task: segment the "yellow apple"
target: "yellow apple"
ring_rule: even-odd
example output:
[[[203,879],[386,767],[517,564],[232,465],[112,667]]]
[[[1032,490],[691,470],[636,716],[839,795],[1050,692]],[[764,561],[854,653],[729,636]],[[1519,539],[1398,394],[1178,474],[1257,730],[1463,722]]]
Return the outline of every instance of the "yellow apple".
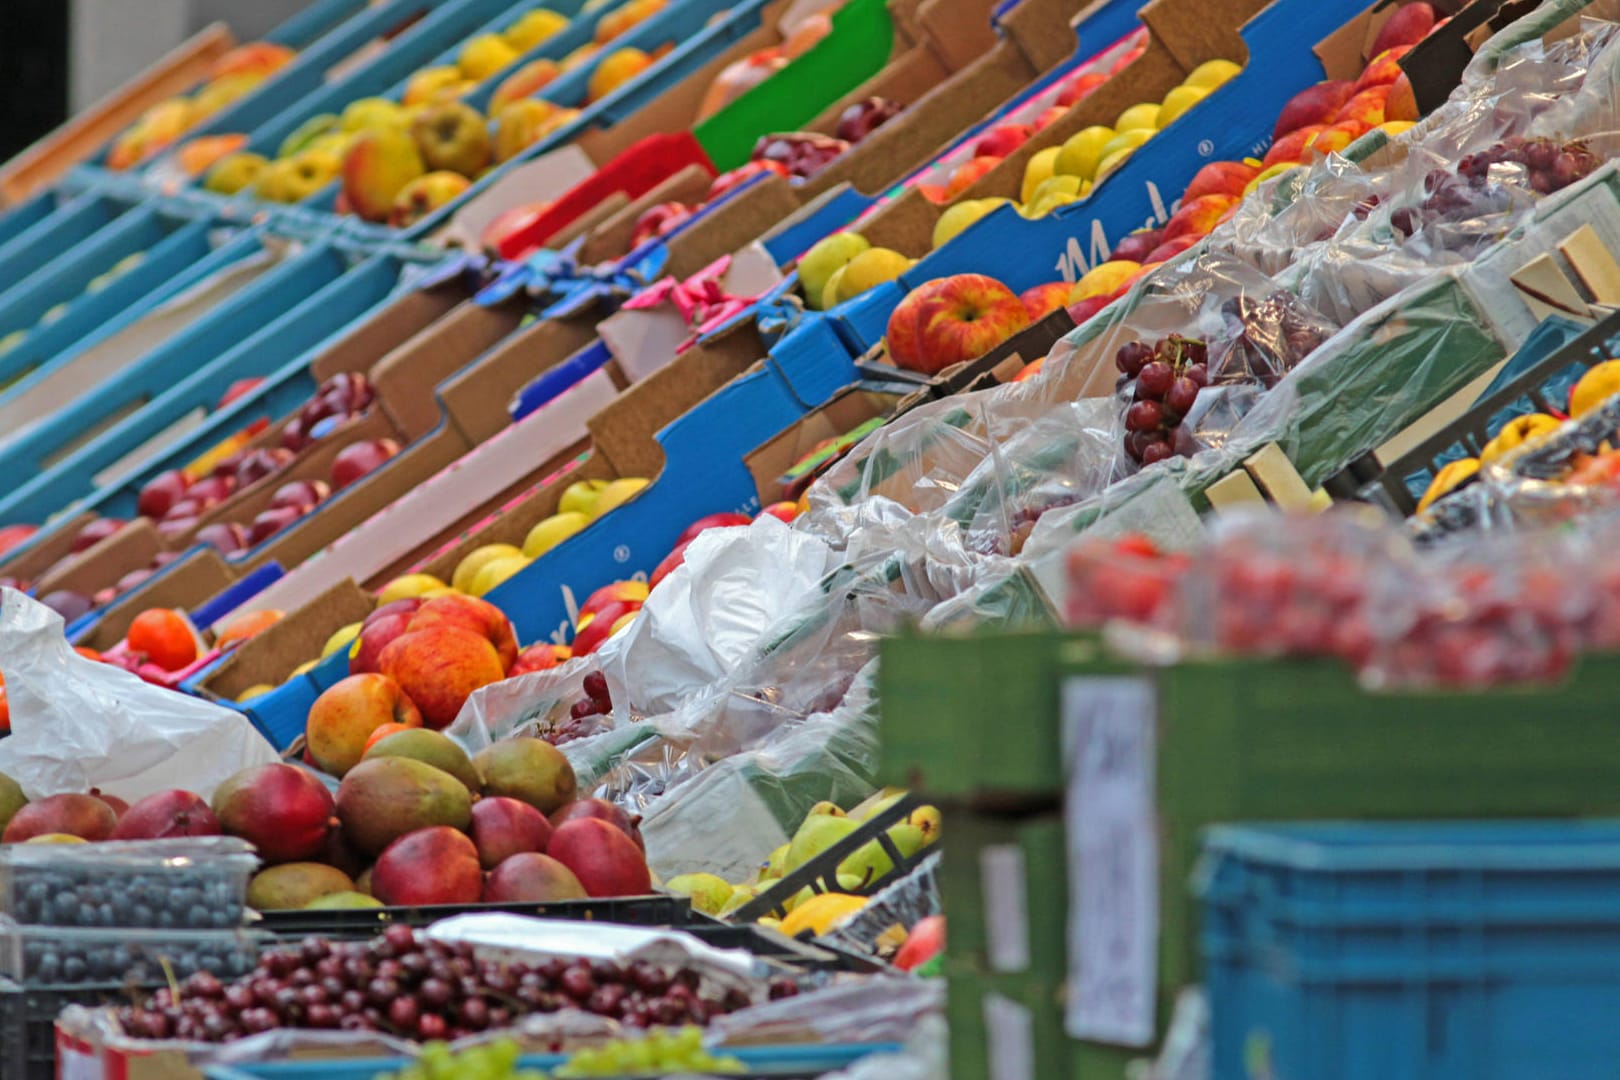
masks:
[[[347,648],[357,639],[363,624],[357,622],[343,626],[329,637],[322,650],[321,655],[323,659]]]
[[[517,59],[519,54],[501,36],[491,33],[478,35],[468,40],[457,55],[456,63],[466,79],[482,81],[499,72]]]
[[[399,600],[420,597],[430,591],[445,588],[445,583],[432,575],[421,573],[413,573],[396,578],[386,584],[378,595],[378,604],[385,604]]]
[[[839,291],[848,265],[837,269],[823,288],[820,300],[820,310],[831,310],[839,304]]]
[[[1182,85],[1199,87],[1209,90],[1215,89],[1241,72],[1242,68],[1236,63],[1223,59],[1214,59],[1201,64],[1192,71],[1184,81]]]
[[[462,558],[452,574],[451,587],[463,592],[470,592],[478,573],[488,564],[497,560],[514,557],[520,557],[524,554],[520,549],[510,544],[498,543],[482,546],[470,552]]]
[[[1141,269],[1140,264],[1130,260],[1110,260],[1096,266],[1077,281],[1070,294],[1070,304],[1096,296],[1101,296],[1113,293]]]
[[[403,108],[393,101],[383,98],[371,97],[359,99],[349,104],[343,111],[339,120],[339,129],[345,132],[353,133],[382,126],[404,127],[407,121]]]
[[[838,280],[837,295],[839,304],[845,302],[878,285],[895,279],[912,266],[912,260],[899,252],[885,248],[870,248],[853,258],[837,276]]]
[[[649,479],[632,477],[616,479],[610,482],[604,487],[597,500],[592,515],[593,519],[599,518],[628,501],[650,484]]]
[[[475,596],[482,597],[530,565],[532,560],[522,555],[499,558],[486,563],[476,576],[469,591]]]
[[[522,553],[529,558],[537,558],[563,541],[584,529],[591,521],[585,514],[576,512],[554,514],[538,523],[530,530],[523,544]]]
[[[555,11],[540,8],[526,13],[502,33],[505,43],[518,53],[526,53],[568,26],[568,19]]]
[[[1084,129],[1068,139],[1061,148],[1055,166],[1055,172],[1092,180],[1103,155],[1102,150],[1117,134],[1114,129],[1101,125],[1096,125]]]
[[[588,518],[594,515],[595,506],[608,482],[600,480],[581,480],[570,484],[561,495],[558,505],[558,513],[580,513]]]
[[[937,250],[974,223],[1008,200],[995,198],[976,200],[962,200],[947,208],[935,224],[932,236],[932,247]]]
[[[1205,87],[1183,85],[1175,88],[1168,92],[1160,105],[1157,117],[1157,126],[1162,129],[1170,124],[1183,113],[1206,97],[1210,91]]]
[[[1023,202],[1028,203],[1034,198],[1034,190],[1055,173],[1058,158],[1063,148],[1055,146],[1042,149],[1032,156],[1026,166],[1019,196]]]
[[[402,95],[401,103],[407,107],[446,99],[464,81],[459,67],[451,65],[441,65],[421,69],[411,76]]]
[[[1105,146],[1098,165],[1096,180],[1099,182],[1139,147],[1155,134],[1155,130],[1138,128],[1122,132]]]
[[[1159,125],[1158,116],[1160,105],[1153,103],[1143,103],[1129,107],[1121,113],[1114,126],[1117,132],[1122,133],[1135,129],[1157,130]]]
[[[845,231],[836,233],[817,242],[798,261],[798,274],[806,297],[812,308],[821,307],[829,279],[857,256],[870,248],[870,243],[858,233]]]

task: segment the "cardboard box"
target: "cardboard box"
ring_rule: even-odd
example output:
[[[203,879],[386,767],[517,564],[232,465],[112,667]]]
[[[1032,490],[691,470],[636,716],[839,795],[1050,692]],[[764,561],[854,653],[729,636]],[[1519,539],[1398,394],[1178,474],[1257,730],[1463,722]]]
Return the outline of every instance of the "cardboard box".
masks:
[[[786,473],[830,440],[846,437],[872,421],[884,421],[894,415],[903,397],[896,389],[873,388],[865,384],[855,384],[840,391],[831,399],[746,455],[745,460],[762,505],[797,498],[801,485],[784,486],[783,479]],[[814,471],[819,474],[842,454],[830,458]]]

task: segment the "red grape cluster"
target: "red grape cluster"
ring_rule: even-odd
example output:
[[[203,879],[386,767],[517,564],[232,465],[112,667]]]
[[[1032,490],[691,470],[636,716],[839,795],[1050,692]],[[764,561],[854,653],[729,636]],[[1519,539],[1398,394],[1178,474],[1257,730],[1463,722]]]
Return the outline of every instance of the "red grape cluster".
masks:
[[[1391,224],[1409,237],[1431,220],[1460,221],[1503,213],[1514,206],[1509,185],[1528,188],[1539,196],[1559,191],[1594,172],[1603,162],[1579,140],[1561,144],[1545,138],[1529,139],[1513,136],[1477,153],[1463,157],[1457,164],[1454,175],[1442,169],[1432,170],[1424,179],[1425,198],[1417,208],[1400,208],[1391,215]],[[1492,177],[1494,166],[1508,166]]]
[[[255,971],[228,984],[207,973],[192,975],[176,991],[161,989],[146,1003],[117,1011],[122,1030],[136,1038],[220,1042],[282,1028],[381,1032],[415,1040],[444,1040],[507,1027],[519,1016],[577,1008],[638,1028],[698,1023],[752,1004],[747,992],[704,993],[699,973],[685,968],[672,973],[639,961],[624,966],[582,959],[504,964],[477,960],[470,945],[419,941],[410,927],[395,924],[371,942],[339,943],[311,937],[297,947],[264,953]],[[771,983],[772,998],[798,992],[790,979]]]
[[[612,715],[613,707],[605,676],[599,671],[585,675],[582,687],[586,696],[572,705],[568,720],[554,727],[547,736],[548,741],[558,745],[595,734],[602,730],[605,721]]]
[[[1191,412],[1201,390],[1209,383],[1206,342],[1172,334],[1150,346],[1141,340],[1125,344],[1116,352],[1116,365],[1126,378],[1135,380],[1132,402],[1125,413],[1125,450],[1132,460],[1144,466],[1178,455],[1189,456],[1198,449],[1190,431],[1182,427],[1182,421]]]

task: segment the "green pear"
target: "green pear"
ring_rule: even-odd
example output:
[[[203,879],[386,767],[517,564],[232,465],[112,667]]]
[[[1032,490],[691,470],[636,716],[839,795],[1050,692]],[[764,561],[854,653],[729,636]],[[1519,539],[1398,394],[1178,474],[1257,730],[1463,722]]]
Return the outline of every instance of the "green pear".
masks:
[[[837,817],[846,817],[845,811],[834,803],[830,801],[823,800],[813,805],[806,815],[807,818],[812,816],[823,815]]]
[[[840,873],[837,877],[838,890],[845,893],[854,893],[863,888],[864,882],[859,878],[853,875],[848,875]]]
[[[859,823],[845,817],[834,817],[826,815],[815,815],[805,819],[791,841],[783,866],[784,873],[790,873],[848,836],[859,827]]]
[[[733,887],[731,895],[727,901],[716,914],[719,918],[726,918],[742,907],[756,899],[759,891],[755,886],[739,885]]]
[[[785,872],[785,863],[790,844],[786,843],[773,850],[768,857],[766,865],[761,877],[765,879],[778,878],[782,877]]]
[[[878,841],[874,840],[864,845],[841,862],[838,868],[840,879],[847,875],[860,881],[862,885],[870,885],[890,873],[894,867],[893,861]],[[922,831],[915,826],[903,823],[888,829],[888,835],[903,857],[909,857],[923,846],[924,839]]]
[[[731,885],[717,876],[709,873],[682,874],[670,879],[664,887],[672,895],[690,897],[694,908],[706,914],[717,915],[730,901],[734,891]]]
[[[907,794],[905,790],[885,789],[885,791],[861,804],[851,811],[849,816],[859,821],[864,822],[881,813]]]

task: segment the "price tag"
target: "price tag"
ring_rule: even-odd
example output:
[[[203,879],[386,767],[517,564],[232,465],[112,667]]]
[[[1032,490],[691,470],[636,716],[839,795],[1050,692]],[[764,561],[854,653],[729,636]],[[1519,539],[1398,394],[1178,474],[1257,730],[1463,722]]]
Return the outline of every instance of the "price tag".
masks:
[[[1036,1080],[1033,1017],[1026,1006],[997,993],[988,993],[982,1001],[987,1040],[986,1054],[990,1080]]]
[[[1134,1047],[1150,1045],[1154,1032],[1159,917],[1158,892],[1159,857],[1155,821],[1155,702],[1152,684],[1144,677],[1074,677],[1062,687],[1063,731],[1067,781],[1065,809],[1070,895],[1068,930],[1070,991],[1064,1026],[1071,1037]]]
[[[56,1033],[56,1080],[106,1080],[100,1057],[88,1043],[70,1036],[58,1029]]]

